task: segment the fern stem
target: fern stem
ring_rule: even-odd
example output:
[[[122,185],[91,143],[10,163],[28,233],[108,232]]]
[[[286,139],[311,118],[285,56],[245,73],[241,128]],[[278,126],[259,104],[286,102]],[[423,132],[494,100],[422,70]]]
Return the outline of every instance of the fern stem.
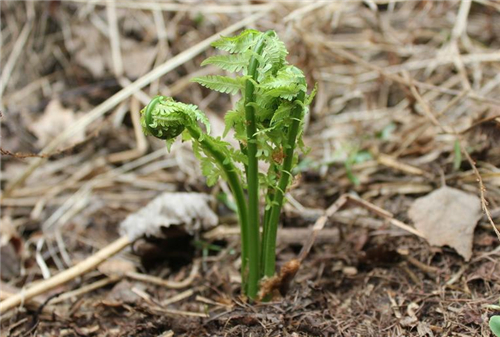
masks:
[[[258,284],[260,277],[260,259],[259,230],[260,226],[259,221],[259,193],[257,148],[256,129],[255,109],[252,103],[255,103],[255,86],[251,80],[247,80],[245,87],[245,114],[247,126],[247,143],[248,165],[247,169],[248,201],[248,207],[249,237],[248,256],[249,262],[247,295],[252,299],[256,297],[258,290]],[[256,82],[258,78],[258,72],[257,70],[259,63],[257,59],[254,55],[249,62],[248,71],[248,75]],[[263,34],[254,49],[255,54],[262,55],[266,37],[273,32],[270,31]]]
[[[199,128],[188,125],[186,127],[192,137],[216,160],[218,164],[223,170],[227,178],[227,181],[234,197],[237,207],[239,221],[241,229],[242,257],[242,266],[241,270],[242,278],[242,289],[245,289],[247,285],[245,281],[246,279],[246,265],[249,253],[249,247],[250,227],[248,223],[248,214],[246,200],[243,188],[238,174],[232,160],[223,154],[212,141],[210,137],[202,137]]]
[[[266,232],[265,240],[263,243],[263,264],[264,276],[271,277],[275,274],[276,252],[276,243],[278,224],[280,214],[282,205],[283,205],[284,195],[290,179],[293,160],[293,155],[298,132],[300,127],[303,105],[298,104],[293,108],[292,115],[292,123],[289,130],[285,152],[285,156],[278,185],[272,205]],[[296,98],[303,103],[305,99],[305,92],[301,91]]]
[[[269,222],[270,217],[272,208],[271,208],[275,195],[275,189],[270,186],[268,187],[266,203],[270,203],[268,208],[267,206],[264,212],[263,225],[262,237],[261,242],[262,242],[261,253],[261,267],[265,266],[264,261],[264,256],[263,252],[264,248],[263,248],[268,234]],[[271,162],[270,166],[268,170],[268,176],[272,174],[276,175],[277,170],[276,163]],[[265,275],[262,267],[260,273],[261,278]]]

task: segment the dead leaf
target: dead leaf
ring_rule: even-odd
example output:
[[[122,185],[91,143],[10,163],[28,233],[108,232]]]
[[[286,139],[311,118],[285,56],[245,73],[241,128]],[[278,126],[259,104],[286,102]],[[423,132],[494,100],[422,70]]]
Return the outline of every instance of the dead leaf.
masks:
[[[468,276],[467,281],[469,282],[475,280],[489,281],[496,283],[500,283],[500,261],[490,261],[485,263],[484,263],[476,270],[472,274]]]
[[[91,29],[87,26],[75,26],[75,40],[72,47],[72,51],[75,56],[76,63],[85,68],[92,74],[94,78],[103,78],[107,72],[113,72],[114,66],[109,39],[101,34],[97,29]],[[152,67],[157,54],[157,48],[153,45],[146,43],[139,43],[133,39],[120,36],[120,49],[125,75],[131,79],[136,79],[148,72]]]
[[[59,100],[55,99],[50,101],[45,110],[42,117],[35,121],[29,124],[29,129],[38,139],[37,146],[44,147],[57,136],[66,130],[67,128],[76,123],[79,117],[73,110],[64,108]],[[66,147],[75,144],[84,140],[85,136],[85,130],[82,130],[72,135],[67,141],[62,144],[62,147]]]
[[[98,270],[103,274],[109,277],[119,276],[123,276],[126,272],[135,272],[136,268],[134,264],[130,261],[122,259],[115,258],[107,260],[98,266]]]
[[[156,48],[144,43],[138,43],[137,41],[130,39],[122,39],[121,48],[125,74],[129,79],[135,79],[147,73],[151,69],[157,54]],[[112,65],[112,61],[111,58],[108,59],[110,70]]]
[[[73,28],[75,32],[75,38],[72,44],[68,46],[68,48],[75,58],[76,63],[87,69],[92,74],[94,78],[100,78],[104,76],[106,68],[105,59],[104,55],[110,55],[110,49],[109,42],[107,42],[97,29],[93,28],[93,29],[86,25],[77,25]]]
[[[484,247],[489,247],[493,246],[496,241],[498,240],[496,236],[488,234],[489,233],[482,233],[480,234],[475,236],[474,239],[474,245]]]
[[[120,225],[120,233],[129,237],[133,241],[144,236],[148,237],[153,236],[157,236],[161,237],[162,228],[167,228],[174,225],[183,226],[183,230],[192,235],[196,232],[206,228],[215,226],[218,222],[218,217],[211,209],[208,204],[210,197],[209,195],[200,193],[165,193],[160,195],[139,211],[128,216]]]
[[[418,231],[422,233],[427,240],[431,245],[440,246],[448,245],[453,248],[468,262],[472,255],[472,248],[474,229],[482,215],[480,199],[476,196],[450,187],[444,186],[423,197],[417,199],[411,206],[408,213]]]
[[[415,317],[405,316],[398,322],[404,327],[413,327],[418,321],[419,320]]]
[[[422,336],[434,337],[434,334],[428,323],[424,322],[418,322],[417,327],[417,332],[419,337]]]
[[[1,266],[0,271],[0,277],[2,280],[9,281],[19,276],[20,274],[20,265],[21,261],[18,255],[12,245],[8,244],[0,247],[0,262]]]
[[[473,324],[480,325],[484,323],[484,321],[481,315],[481,311],[479,310],[465,307],[461,314],[461,321],[465,324],[470,325],[468,324]]]
[[[106,296],[106,304],[115,306],[122,305],[125,303],[130,304],[136,304],[144,300],[131,290],[135,287],[142,289],[140,290],[145,290],[145,285],[140,283],[133,284],[126,280],[121,280],[123,281],[118,282]]]
[[[85,68],[90,71],[94,78],[100,78],[104,77],[105,71],[105,62],[104,58],[100,55],[88,49],[83,49],[77,53],[75,57],[77,63]]]
[[[23,258],[23,244],[22,240],[17,233],[10,217],[4,216],[0,222],[0,278],[7,281],[12,279],[20,275],[21,265]]]

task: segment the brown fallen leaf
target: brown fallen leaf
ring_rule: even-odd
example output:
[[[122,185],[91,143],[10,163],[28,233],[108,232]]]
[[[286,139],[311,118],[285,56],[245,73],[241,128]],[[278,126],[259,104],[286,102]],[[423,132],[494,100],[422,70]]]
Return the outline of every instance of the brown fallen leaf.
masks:
[[[64,108],[59,100],[55,99],[50,101],[41,117],[28,125],[30,130],[38,139],[37,146],[43,148],[54,138],[66,130],[68,127],[77,122],[79,118],[78,114],[73,111],[74,110]],[[72,135],[62,146],[65,147],[73,145],[84,140],[85,138],[85,130],[81,130],[81,131]]]
[[[500,282],[500,261],[490,261],[483,264],[478,268],[470,275],[468,276],[467,281],[468,282],[475,280],[489,281],[496,283]]]
[[[122,276],[128,272],[135,272],[136,268],[133,262],[126,260],[117,258],[113,258],[105,261],[100,265],[98,266],[98,270],[103,274],[109,277]]]
[[[23,259],[23,250],[24,244],[21,237],[18,235],[10,217],[5,216],[0,219],[0,278],[8,281],[20,275],[21,264]]]
[[[440,246],[448,245],[456,250],[466,261],[470,260],[472,253],[473,236],[475,227],[482,215],[481,208],[480,199],[476,196],[451,187],[444,186],[414,201],[408,212],[409,216],[415,224],[416,229],[423,234],[426,239],[431,245]]]
[[[76,37],[73,42],[73,43],[68,46],[70,52],[74,55],[75,63],[87,69],[91,73],[94,78],[102,78],[105,74],[106,70],[105,55],[111,55],[109,43],[96,28],[90,28],[84,25],[76,25],[73,29]]]
[[[146,73],[151,69],[157,53],[156,47],[153,47],[146,43],[142,43],[138,44],[137,41],[130,39],[122,39],[122,45],[121,43],[123,63],[126,67],[124,68],[125,74],[128,78],[133,79],[138,78]],[[110,58],[107,60],[109,64],[108,67],[112,68],[112,59]]]
[[[145,289],[145,285],[138,283],[132,283],[126,280],[121,280],[123,281],[118,282],[106,296],[106,305],[117,306],[125,304],[123,303],[132,304],[136,304],[143,301],[140,296],[131,290],[135,287],[143,290]]]
[[[114,62],[111,51],[109,39],[102,34],[96,29],[91,29],[87,26],[75,26],[75,41],[71,47],[76,63],[89,71],[94,78],[103,78],[114,69]],[[157,47],[149,43],[145,42],[139,43],[133,39],[120,36],[120,53],[124,67],[125,76],[131,79],[135,79],[147,73],[152,67],[157,54]]]

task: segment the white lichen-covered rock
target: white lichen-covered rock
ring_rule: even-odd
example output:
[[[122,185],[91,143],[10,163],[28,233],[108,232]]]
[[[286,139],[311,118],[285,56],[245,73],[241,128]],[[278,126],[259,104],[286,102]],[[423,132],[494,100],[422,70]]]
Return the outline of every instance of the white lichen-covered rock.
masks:
[[[143,208],[137,212],[129,215],[120,225],[120,234],[128,236],[132,241],[144,236],[161,236],[162,228],[168,228],[171,226],[183,226],[183,230],[190,234],[194,234],[197,231],[215,226],[218,222],[218,216],[209,208],[210,195],[199,193],[164,193],[156,198]]]

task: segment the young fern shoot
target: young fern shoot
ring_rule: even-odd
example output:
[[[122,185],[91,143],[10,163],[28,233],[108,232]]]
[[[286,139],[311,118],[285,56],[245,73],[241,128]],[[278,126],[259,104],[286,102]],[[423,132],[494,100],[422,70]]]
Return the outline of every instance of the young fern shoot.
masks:
[[[228,182],[236,202],[241,230],[242,256],[242,291],[253,300],[257,297],[260,280],[275,274],[275,253],[278,222],[286,191],[292,179],[292,171],[298,160],[297,147],[303,149],[302,134],[304,117],[313,98],[315,90],[308,96],[305,77],[301,70],[286,61],[287,50],[274,31],[262,32],[255,30],[246,30],[234,37],[223,37],[211,45],[216,48],[225,51],[230,54],[212,56],[205,60],[202,65],[212,64],[238,76],[232,77],[211,75],[192,79],[206,88],[231,95],[242,94],[233,110],[227,112],[225,118],[226,128],[224,135],[233,128],[240,149],[235,149],[221,139],[209,136],[210,126],[206,117],[196,106],[177,102],[170,98],[158,96],[142,111],[142,125],[145,133],[166,140],[169,148],[176,137],[181,136],[184,141],[192,141],[195,154],[201,162],[202,171],[207,177],[207,184],[214,185],[220,177]],[[260,191],[265,192],[265,210],[262,220],[259,205]],[[269,168],[267,173],[259,172],[258,161],[266,162]],[[198,124],[205,124],[206,133]],[[239,168],[244,168],[245,174]]]

